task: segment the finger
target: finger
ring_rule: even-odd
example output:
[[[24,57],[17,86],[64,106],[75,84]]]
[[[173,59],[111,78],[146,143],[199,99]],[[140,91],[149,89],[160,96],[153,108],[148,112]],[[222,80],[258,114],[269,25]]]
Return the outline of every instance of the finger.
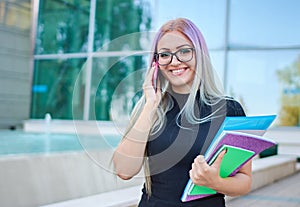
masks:
[[[192,170],[189,171],[189,176],[193,183],[194,182],[196,181],[194,174],[194,171]]]
[[[204,156],[202,155],[198,155],[197,158],[199,163],[206,162]]]
[[[149,73],[151,74],[151,78],[152,77],[155,71],[155,67],[156,67],[154,62],[153,62],[150,69]]]
[[[189,172],[189,175],[191,179],[194,183],[200,180],[200,178],[196,172],[196,170],[195,169],[191,169]]]
[[[194,161],[195,165],[196,165],[197,171],[201,171],[198,173],[202,172],[203,173],[207,173],[207,170],[208,172],[210,166],[207,163],[203,155],[200,155],[196,157]]]
[[[198,165],[203,166],[207,165],[206,161],[203,155],[199,155],[197,156],[195,161]]]
[[[153,62],[147,74],[146,75],[143,86],[144,89],[152,89],[153,87],[152,83],[152,79],[154,72],[155,68],[155,64]]]
[[[213,166],[218,167],[219,168],[222,162],[222,160],[225,155],[227,150],[226,149],[222,151],[218,156],[213,164]]]
[[[161,85],[160,78],[157,77],[157,89],[161,91],[162,91]],[[159,69],[158,68],[158,70],[159,70]]]

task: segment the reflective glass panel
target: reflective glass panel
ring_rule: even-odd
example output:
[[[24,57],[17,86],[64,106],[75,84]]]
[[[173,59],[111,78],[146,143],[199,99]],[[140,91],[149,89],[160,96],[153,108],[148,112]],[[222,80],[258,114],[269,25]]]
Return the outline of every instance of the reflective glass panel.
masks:
[[[288,125],[282,120],[287,119],[285,112],[291,110],[290,107],[296,107],[296,111],[292,113],[291,117],[296,120],[295,123],[290,125],[298,125],[299,116],[300,98],[300,50],[296,51],[293,50],[289,51],[259,51],[237,52],[229,52],[228,71],[228,88],[232,96],[236,97],[243,104],[248,115],[267,114],[278,114],[280,119],[279,123],[283,125]]]
[[[156,29],[157,29],[168,20],[176,18],[181,17],[187,18],[191,20],[197,25],[204,36],[206,40],[208,48],[215,48],[213,49],[224,47],[225,37],[226,4],[226,0],[209,0],[211,1],[203,0],[184,0],[186,1],[178,0],[163,0],[161,1],[154,1],[158,3],[153,12],[153,17],[156,23]]]
[[[299,10],[300,6],[300,1],[296,0],[244,0],[231,0],[230,28],[230,47],[278,47],[300,45],[300,14]]]
[[[46,113],[50,113],[53,118],[58,119],[73,119],[73,110],[76,114],[76,118],[82,118],[84,97],[84,90],[85,86],[84,75],[80,75],[81,69],[86,60],[84,59],[70,59],[66,60],[35,60],[35,67],[32,90],[32,95],[31,118],[44,118]],[[81,86],[81,90],[76,90],[77,93],[73,93],[74,91],[75,83],[77,83],[77,89]]]
[[[94,38],[94,51],[112,51],[135,50],[139,50],[144,49],[143,41],[148,35],[142,32],[149,31],[151,28],[152,23],[151,8],[151,0],[97,0],[96,7],[95,29]],[[113,40],[116,44],[110,44]],[[106,45],[110,42],[109,46]]]
[[[220,79],[221,83],[221,84],[225,84],[224,81],[224,51],[211,51],[210,54],[212,65],[217,74],[219,79]]]
[[[130,113],[134,105],[141,95],[144,76],[148,59],[147,55],[143,56],[114,57],[95,58],[93,62],[93,71],[91,91],[90,114],[90,119],[105,120],[110,120],[118,122],[127,121]]]
[[[35,50],[35,54],[51,54],[64,53],[85,52],[87,49],[88,31],[89,25],[90,1],[86,0],[78,0],[52,1],[40,0],[39,7],[39,12],[36,39]]]

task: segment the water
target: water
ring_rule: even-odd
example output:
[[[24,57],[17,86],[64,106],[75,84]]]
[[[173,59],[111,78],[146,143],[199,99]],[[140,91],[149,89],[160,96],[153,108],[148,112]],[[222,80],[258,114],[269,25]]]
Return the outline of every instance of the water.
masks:
[[[94,150],[102,150],[111,148],[115,148],[119,142],[121,137],[116,135],[109,134],[105,135],[80,135],[79,137],[75,134],[67,134],[45,133],[29,133],[21,131],[8,131],[0,131],[0,155],[3,156],[7,155],[26,154],[46,153],[63,152],[73,151]]]

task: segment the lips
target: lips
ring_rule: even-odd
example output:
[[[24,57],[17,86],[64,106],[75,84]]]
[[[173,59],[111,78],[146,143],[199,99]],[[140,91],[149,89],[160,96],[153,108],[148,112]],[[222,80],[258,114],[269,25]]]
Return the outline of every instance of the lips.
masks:
[[[183,74],[186,70],[186,68],[180,68],[176,69],[170,70],[173,75],[175,76],[179,76]]]

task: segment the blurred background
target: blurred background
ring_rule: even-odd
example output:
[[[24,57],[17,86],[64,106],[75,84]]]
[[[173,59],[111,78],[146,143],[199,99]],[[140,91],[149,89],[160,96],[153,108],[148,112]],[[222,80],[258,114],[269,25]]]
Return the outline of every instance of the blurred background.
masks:
[[[176,0],[59,0],[0,0],[0,128],[15,128],[21,125],[23,120],[44,118],[46,113],[50,113],[52,118],[68,120],[111,120],[114,112],[128,114],[140,93],[141,80],[147,66],[152,34],[167,20],[179,17],[185,17],[194,21],[203,33],[209,48],[213,65],[224,84],[227,94],[233,96],[242,103],[248,115],[267,114],[278,114],[277,124],[287,126],[300,126],[300,21],[300,2],[296,0],[190,0],[184,1]],[[119,105],[112,108],[114,99]],[[118,87],[122,83],[122,87]]]

